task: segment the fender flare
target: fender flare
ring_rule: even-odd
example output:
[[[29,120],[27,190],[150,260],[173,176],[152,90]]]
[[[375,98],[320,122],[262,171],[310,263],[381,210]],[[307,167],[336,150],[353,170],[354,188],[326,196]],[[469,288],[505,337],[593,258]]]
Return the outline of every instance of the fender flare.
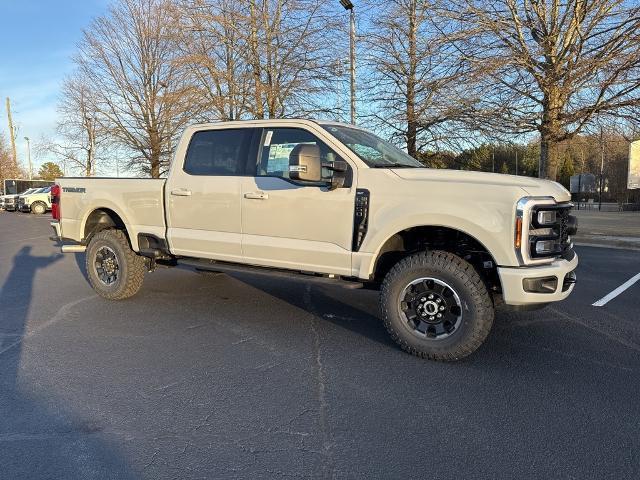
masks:
[[[118,207],[107,201],[104,201],[97,204],[101,206],[95,206],[89,210],[83,215],[81,223],[80,230],[82,237],[82,244],[88,244],[88,238],[84,235],[85,233],[87,222],[90,216],[95,212],[99,210],[110,210],[119,217],[124,225],[126,234],[129,239],[131,246],[134,251],[138,251],[137,239],[132,237],[130,224],[126,216],[122,214]]]
[[[400,229],[393,229],[395,230],[392,234],[387,234],[382,242],[378,242],[373,253],[371,253],[371,260],[368,269],[369,274],[373,274],[376,270],[380,258],[383,253],[383,247],[395,236],[406,230],[423,227],[445,228],[462,233],[477,242],[491,257],[496,266],[500,265],[499,261],[496,257],[495,253],[487,245],[486,241],[474,234],[470,233],[467,229],[451,224],[419,222],[421,223],[408,224]]]

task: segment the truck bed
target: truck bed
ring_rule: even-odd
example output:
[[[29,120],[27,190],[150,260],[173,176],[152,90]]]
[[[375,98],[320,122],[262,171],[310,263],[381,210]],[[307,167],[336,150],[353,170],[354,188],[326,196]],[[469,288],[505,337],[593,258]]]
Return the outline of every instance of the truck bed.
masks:
[[[108,178],[66,177],[56,180],[62,189],[60,201],[61,218],[60,222],[63,237],[79,242],[83,242],[85,235],[84,228],[90,215],[97,210],[105,210],[115,213],[127,227],[134,250],[138,250],[137,235],[142,232],[155,235],[160,238],[164,238],[166,230],[163,199],[165,179]]]

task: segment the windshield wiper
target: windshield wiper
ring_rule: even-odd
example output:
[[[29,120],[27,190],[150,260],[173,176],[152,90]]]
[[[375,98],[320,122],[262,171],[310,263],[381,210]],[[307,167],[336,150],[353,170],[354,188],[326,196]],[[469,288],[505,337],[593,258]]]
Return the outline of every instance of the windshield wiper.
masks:
[[[387,164],[376,164],[371,166],[371,168],[421,168],[420,166],[412,165],[397,163],[391,163]]]

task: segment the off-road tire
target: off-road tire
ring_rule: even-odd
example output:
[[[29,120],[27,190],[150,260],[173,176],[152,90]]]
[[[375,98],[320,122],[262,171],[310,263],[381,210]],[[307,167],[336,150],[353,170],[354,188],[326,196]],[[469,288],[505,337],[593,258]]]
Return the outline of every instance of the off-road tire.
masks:
[[[442,361],[451,361],[460,359],[473,353],[485,340],[492,326],[494,317],[494,308],[491,298],[483,281],[472,265],[456,255],[442,251],[430,251],[413,254],[402,259],[388,272],[383,281],[380,296],[380,305],[383,321],[391,337],[406,352],[423,358]],[[400,297],[408,284],[417,279],[425,277],[438,279],[452,287],[461,302],[462,317],[458,327],[447,338],[422,338],[410,331],[407,321],[399,306]]]
[[[45,213],[47,209],[46,204],[40,201],[35,201],[30,207],[31,213],[38,215],[41,215]]]
[[[91,285],[96,292],[104,298],[112,300],[120,300],[128,298],[136,294],[142,286],[146,268],[144,258],[136,254],[131,248],[124,232],[116,229],[106,229],[95,234],[90,241],[86,253],[86,271]],[[118,276],[114,283],[106,286],[99,278],[95,265],[97,252],[103,247],[108,247],[114,252],[117,259],[119,269]]]

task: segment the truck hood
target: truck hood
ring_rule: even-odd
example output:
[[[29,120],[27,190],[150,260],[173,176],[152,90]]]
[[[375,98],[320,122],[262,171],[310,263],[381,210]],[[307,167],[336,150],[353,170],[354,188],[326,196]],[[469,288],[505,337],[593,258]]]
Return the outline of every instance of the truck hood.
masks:
[[[556,182],[528,177],[493,173],[457,170],[420,168],[391,169],[391,171],[402,179],[412,181],[429,181],[442,183],[449,182],[453,184],[468,184],[511,187],[519,187],[531,196],[550,196],[559,202],[571,200],[571,195],[563,186]]]

